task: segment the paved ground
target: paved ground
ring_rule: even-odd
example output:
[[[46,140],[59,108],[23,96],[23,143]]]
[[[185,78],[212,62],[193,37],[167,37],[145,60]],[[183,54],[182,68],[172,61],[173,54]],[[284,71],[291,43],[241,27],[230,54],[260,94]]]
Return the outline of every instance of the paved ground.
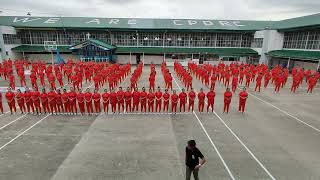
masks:
[[[179,180],[184,179],[184,150],[187,140],[196,139],[199,148],[203,153],[208,161],[206,165],[200,169],[200,179],[204,180],[223,179],[241,179],[245,180],[256,179],[316,179],[320,179],[320,140],[320,114],[319,107],[320,103],[319,88],[315,90],[314,94],[307,94],[305,89],[299,89],[297,94],[291,94],[288,88],[281,90],[281,94],[274,94],[272,88],[263,89],[261,93],[256,93],[249,90],[250,94],[247,104],[247,112],[243,114],[237,112],[238,100],[236,92],[232,101],[231,113],[227,114],[222,114],[222,95],[225,89],[221,84],[217,84],[216,91],[215,112],[207,114],[198,112],[181,114],[136,114],[87,116],[49,115],[34,116],[17,114],[13,115],[5,114],[0,116],[0,179],[11,180],[92,180],[126,180]],[[148,86],[149,68],[147,65],[139,82],[139,87]],[[163,78],[158,66],[156,84],[164,87]],[[170,69],[174,77],[174,88],[178,90],[182,87],[181,83]],[[196,90],[202,87],[207,90],[196,78],[193,83]],[[129,77],[120,85],[126,87],[129,83]],[[92,84],[84,82],[83,86],[92,88]],[[0,86],[6,86],[6,82],[0,82]]]

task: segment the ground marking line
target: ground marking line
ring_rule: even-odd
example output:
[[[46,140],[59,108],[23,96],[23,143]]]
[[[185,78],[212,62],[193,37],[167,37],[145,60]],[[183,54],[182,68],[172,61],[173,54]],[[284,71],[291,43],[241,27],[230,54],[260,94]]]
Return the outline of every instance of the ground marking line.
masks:
[[[212,140],[210,136],[207,132],[201,121],[198,117],[194,111],[193,112],[193,113],[201,127],[204,132],[209,140],[214,149],[218,155],[223,164],[229,175],[232,180],[235,180],[235,178],[232,173],[230,169],[224,160],[218,149]],[[181,88],[174,77],[175,76],[172,76],[175,83],[179,88],[181,91]]]
[[[12,139],[2,146],[0,147],[0,151],[8,145],[14,141],[28,131],[41,122],[45,119],[51,115],[49,114],[47,115],[38,121],[34,124],[32,125],[28,128],[22,132]]]
[[[261,162],[252,152],[243,142],[234,132],[225,122],[215,111],[214,109],[213,112],[215,115],[231,133],[240,143],[247,151],[252,157],[260,166],[268,175],[272,180],[276,180],[275,178],[269,171]],[[208,105],[206,100],[205,103],[206,104]],[[208,88],[207,85],[206,87]]]
[[[28,114],[25,114],[12,121],[1,127],[0,126],[0,130],[1,130],[13,123],[21,119],[27,115]]]
[[[0,117],[10,112],[11,111],[6,111],[8,112],[4,112],[4,113],[0,115]]]
[[[17,139],[25,133],[41,122],[45,119],[51,115],[52,114],[47,114],[47,115],[38,121],[34,124],[29,127],[25,130],[12,139],[2,146],[0,147],[0,151],[8,145]],[[23,115],[26,116],[26,115],[27,114]],[[22,115],[21,117],[23,117]]]
[[[317,128],[307,123],[296,117],[292,115],[286,111],[285,111],[270,103],[256,96],[251,93],[248,92],[248,94],[262,102],[266,103],[264,104],[268,104],[268,105],[273,107],[283,113],[289,116],[299,122],[307,126],[320,133],[320,129]]]
[[[269,176],[272,180],[275,180],[275,178],[268,170],[260,161],[252,152],[243,142],[233,131],[222,119],[214,110],[213,112],[224,125],[232,134],[241,144],[254,159],[260,166]]]

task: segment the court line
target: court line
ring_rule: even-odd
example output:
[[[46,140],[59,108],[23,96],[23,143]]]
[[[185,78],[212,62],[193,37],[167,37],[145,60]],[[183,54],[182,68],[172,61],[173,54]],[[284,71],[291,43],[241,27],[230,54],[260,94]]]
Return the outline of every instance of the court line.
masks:
[[[2,146],[0,147],[0,151],[8,145],[17,139],[25,133],[41,122],[45,119],[51,115],[49,114],[47,115],[38,121],[34,124],[32,125],[28,128],[22,132],[12,139]]]
[[[268,175],[272,180],[276,180],[275,178],[270,172],[261,162],[252,152],[245,144],[234,132],[225,122],[216,112],[214,109],[213,112],[215,115],[223,124],[229,131],[238,141],[247,151],[252,157],[260,166]],[[207,101],[205,101],[205,104],[207,104]],[[205,86],[205,87],[209,88],[206,86]]]
[[[201,127],[204,132],[209,140],[214,149],[218,155],[223,164],[229,175],[232,180],[235,180],[235,178],[232,173],[230,169],[226,163],[224,159],[218,149],[215,144],[212,140],[210,136],[207,132],[204,126],[201,121],[196,114],[194,110],[193,113]],[[172,76],[173,79],[176,85],[178,86],[180,90],[182,89],[178,83],[177,82],[174,76]]]
[[[10,112],[11,111],[6,111],[8,112],[4,112],[4,113],[0,115],[0,117]]]
[[[243,142],[234,132],[222,119],[214,110],[213,112],[224,125],[232,134],[241,144],[254,159],[260,166],[268,175],[272,180],[275,180],[275,178],[269,171],[261,162],[252,152]],[[206,104],[208,103],[206,102],[205,102]]]
[[[34,124],[29,127],[25,130],[9,141],[2,146],[0,147],[0,151],[8,145],[17,139],[25,133],[41,122],[45,119],[51,115],[52,114],[47,114],[47,115],[38,121]],[[25,113],[24,117],[26,115]]]
[[[0,130],[1,130],[13,123],[21,119],[27,115],[28,114],[25,114],[12,121],[1,127],[0,126]]]
[[[256,96],[249,92],[248,93],[248,94],[262,102],[269,105],[270,106],[271,106],[283,113],[289,116],[299,122],[307,126],[320,133],[320,129],[317,128],[307,123],[295,116],[284,110],[283,110],[276,106]]]

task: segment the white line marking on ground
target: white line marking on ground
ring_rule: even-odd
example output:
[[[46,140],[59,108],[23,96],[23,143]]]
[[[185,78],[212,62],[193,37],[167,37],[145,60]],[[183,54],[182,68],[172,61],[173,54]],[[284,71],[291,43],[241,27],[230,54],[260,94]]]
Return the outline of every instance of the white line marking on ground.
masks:
[[[234,132],[225,122],[215,111],[214,109],[213,112],[214,113],[217,118],[218,116],[218,118],[229,131],[240,143],[247,151],[252,157],[260,166],[268,175],[272,180],[276,180],[275,178],[269,171],[260,161],[252,152],[243,142]],[[206,104],[207,104],[206,100],[205,103]]]
[[[8,142],[2,146],[0,147],[0,151],[5,147],[15,140],[21,136],[26,132],[38,124],[49,116],[51,115],[49,114],[47,115],[43,118],[38,121],[34,124],[25,130],[14,138],[12,139]],[[20,119],[26,116],[27,114],[24,115],[11,122],[0,128],[0,130],[15,122]],[[68,85],[69,84],[65,84],[64,87]]]
[[[226,163],[224,159],[220,153],[218,149],[212,140],[210,136],[207,132],[201,121],[198,117],[194,111],[193,112],[193,113],[201,127],[204,132],[209,140],[214,149],[218,155],[223,164],[229,175],[232,180],[235,180],[235,178],[232,173],[230,169]],[[175,83],[179,88],[180,90],[182,89],[179,85],[173,75],[172,77]]]
[[[224,125],[232,134],[241,144],[248,152],[261,167],[269,176],[272,180],[275,180],[275,178],[268,170],[260,161],[252,152],[242,141],[233,131],[222,119],[214,110],[213,112]]]
[[[262,102],[266,103],[264,104],[268,104],[268,105],[273,107],[283,113],[287,115],[301,123],[307,126],[320,133],[320,129],[317,128],[303,121],[295,116],[292,115],[286,111],[281,109],[274,105],[256,96],[251,93],[248,92],[248,94]]]
[[[1,130],[13,123],[21,119],[27,115],[28,114],[25,114],[21,116],[7,124],[1,127],[0,126],[0,130]]]
[[[8,112],[4,112],[4,113],[0,115],[0,117],[10,112],[11,111],[6,111]]]
[[[49,114],[47,115],[41,119],[31,126],[22,132],[12,139],[2,146],[0,147],[0,151],[8,145],[17,139],[21,136],[28,131],[41,122],[45,119],[50,116]]]

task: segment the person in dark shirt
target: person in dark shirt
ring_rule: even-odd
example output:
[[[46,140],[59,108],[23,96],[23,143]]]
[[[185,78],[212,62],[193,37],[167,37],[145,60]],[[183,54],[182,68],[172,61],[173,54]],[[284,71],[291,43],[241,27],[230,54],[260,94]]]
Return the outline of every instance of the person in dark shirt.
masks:
[[[199,180],[198,176],[199,168],[203,166],[203,165],[206,161],[203,155],[200,151],[196,146],[196,144],[195,140],[189,140],[187,144],[186,151],[186,156],[185,160],[186,166],[186,180],[190,180],[191,174],[192,172],[195,180]]]

